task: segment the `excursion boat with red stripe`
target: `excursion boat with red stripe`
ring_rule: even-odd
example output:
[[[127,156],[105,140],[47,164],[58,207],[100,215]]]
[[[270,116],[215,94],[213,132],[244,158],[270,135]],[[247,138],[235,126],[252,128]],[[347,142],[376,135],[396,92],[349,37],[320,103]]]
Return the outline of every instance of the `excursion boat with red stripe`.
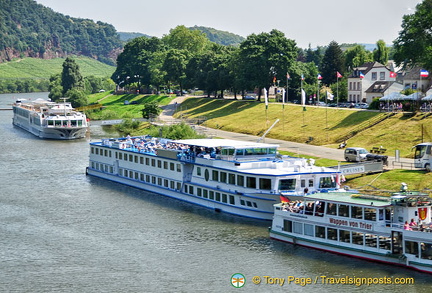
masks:
[[[309,193],[323,191],[340,191],[341,172],[337,169],[315,166],[311,160],[278,155],[277,150],[279,145],[222,139],[204,139],[170,140],[147,137],[128,137],[117,139],[104,139],[99,142],[90,142],[90,150],[88,174],[94,176],[150,191],[215,210],[241,216],[271,221],[273,214],[273,205],[280,201],[280,197],[297,198]]]
[[[375,261],[399,265],[425,272],[432,273],[432,254],[431,199],[428,195],[415,192],[401,192],[390,197],[360,194],[342,193],[335,194],[330,192],[306,195],[301,202],[285,202],[274,205],[274,216],[270,233],[270,237],[277,240],[341,254]]]
[[[53,102],[42,99],[37,99],[35,100],[18,100],[13,105],[13,124],[41,138],[49,139],[68,140],[77,139],[85,137],[88,124],[86,115],[73,109],[71,103],[66,102],[62,103]]]

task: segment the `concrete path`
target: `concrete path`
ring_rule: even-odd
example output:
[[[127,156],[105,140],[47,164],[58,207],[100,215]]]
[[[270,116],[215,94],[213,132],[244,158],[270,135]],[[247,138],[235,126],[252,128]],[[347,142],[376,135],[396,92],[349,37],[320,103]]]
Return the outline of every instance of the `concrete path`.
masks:
[[[270,143],[279,145],[280,149],[296,153],[299,155],[307,155],[341,161],[345,161],[344,156],[344,150],[312,145],[269,138],[265,138],[260,142]],[[217,129],[209,128],[199,125],[193,125],[197,132],[202,133],[209,137],[217,137],[231,139],[257,142],[261,137],[246,134],[230,132]],[[180,123],[181,119],[176,119],[172,117],[176,109],[187,97],[182,96],[173,99],[169,105],[165,106],[159,117],[160,120],[167,124]],[[388,156],[388,166],[384,167],[387,169],[413,169],[413,159],[401,158],[397,163],[394,156]]]

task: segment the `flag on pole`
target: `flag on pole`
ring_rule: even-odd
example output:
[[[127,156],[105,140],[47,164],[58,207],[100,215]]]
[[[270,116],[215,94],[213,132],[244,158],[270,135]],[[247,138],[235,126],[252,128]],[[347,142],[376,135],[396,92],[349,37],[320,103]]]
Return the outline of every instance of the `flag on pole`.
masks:
[[[397,76],[398,75],[394,72],[390,71],[390,78],[396,78]]]
[[[306,94],[304,90],[302,88],[301,93],[301,102],[303,106],[305,106],[306,98]]]
[[[326,95],[327,99],[332,101],[334,97],[335,96],[330,93],[331,92],[326,91]]]
[[[420,70],[420,76],[423,77],[428,77],[429,76],[429,72],[426,70],[422,70],[424,69]]]
[[[305,79],[303,74],[301,74],[301,80],[304,80]]]
[[[339,78],[342,78],[343,76],[337,71],[336,75],[338,79]]]
[[[317,79],[320,80],[322,79],[322,76],[319,74],[318,73]]]
[[[286,74],[286,75],[286,76],[289,81],[290,77],[289,73]]]
[[[280,200],[282,203],[286,203],[290,202],[289,198],[285,197],[287,196],[280,195]]]
[[[363,73],[361,72],[360,71],[359,76],[362,80],[364,77],[365,77]]]

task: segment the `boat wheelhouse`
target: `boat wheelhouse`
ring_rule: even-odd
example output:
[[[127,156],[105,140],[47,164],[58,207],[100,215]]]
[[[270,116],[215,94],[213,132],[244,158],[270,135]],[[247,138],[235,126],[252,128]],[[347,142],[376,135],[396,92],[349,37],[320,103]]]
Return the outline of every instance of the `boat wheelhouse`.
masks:
[[[90,150],[88,174],[109,180],[165,195],[215,210],[242,216],[266,220],[271,220],[273,215],[273,204],[280,202],[280,196],[295,198],[302,196],[306,193],[317,192],[322,190],[333,191],[339,190],[340,171],[332,168],[317,167],[311,162],[305,159],[277,155],[278,145],[222,139],[194,139],[173,141],[146,137],[130,137],[118,139],[104,139],[99,142],[90,142]]]
[[[14,114],[13,119],[13,124],[41,138],[65,140],[83,138],[86,133],[88,125],[86,115],[73,109],[71,103],[56,103],[42,99],[38,99],[33,101],[28,100],[22,101],[16,101],[13,105],[13,110]]]
[[[431,200],[428,195],[415,192],[402,192],[389,197],[348,193],[342,194],[336,194],[331,193],[318,193],[305,196],[302,202],[287,202],[275,204],[275,211],[270,234],[271,238],[291,243],[350,256],[381,262],[395,264],[426,272],[432,273],[432,255]]]

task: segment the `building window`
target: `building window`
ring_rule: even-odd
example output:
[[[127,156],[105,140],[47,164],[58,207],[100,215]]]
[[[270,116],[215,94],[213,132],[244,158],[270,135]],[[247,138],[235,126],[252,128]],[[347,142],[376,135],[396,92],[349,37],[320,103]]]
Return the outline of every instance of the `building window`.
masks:
[[[385,80],[385,72],[380,72],[380,80]]]
[[[376,72],[372,72],[371,76],[373,77],[370,79],[374,80],[377,80],[377,73]]]

